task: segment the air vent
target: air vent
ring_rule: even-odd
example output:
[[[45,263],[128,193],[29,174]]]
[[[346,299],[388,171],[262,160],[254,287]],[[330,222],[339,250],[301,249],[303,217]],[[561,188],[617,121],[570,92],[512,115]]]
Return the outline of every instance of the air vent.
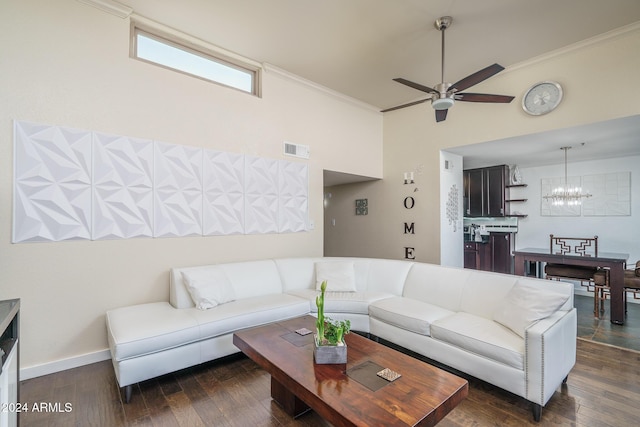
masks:
[[[309,146],[297,144],[285,141],[284,144],[284,154],[290,156],[302,158],[309,159],[310,154],[310,150]]]

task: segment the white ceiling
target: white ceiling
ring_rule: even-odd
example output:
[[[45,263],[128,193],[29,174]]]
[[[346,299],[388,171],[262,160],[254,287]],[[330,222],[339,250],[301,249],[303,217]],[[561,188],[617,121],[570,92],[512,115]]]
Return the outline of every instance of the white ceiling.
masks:
[[[453,148],[446,151],[462,155],[465,169],[489,166],[500,164],[515,165],[526,167],[559,164],[564,162],[564,155],[560,148],[566,146],[572,147],[568,152],[568,162],[574,162],[598,159],[617,158],[635,155],[640,155],[640,115],[601,122],[570,128],[551,131]]]
[[[256,61],[267,63],[382,109],[423,98],[419,92],[391,80],[399,76],[431,87],[440,81],[440,32],[432,25],[436,18],[446,15],[453,16],[453,24],[446,32],[446,58],[445,81],[454,82],[495,62],[507,68],[529,59],[640,21],[640,0],[333,0],[118,0],[133,9],[135,13],[169,26]],[[606,135],[609,153],[618,143],[614,136],[619,136],[628,145],[621,150],[629,150],[630,131],[638,135],[638,120],[629,120],[630,130]],[[522,163],[523,153],[514,151],[526,137],[515,141],[502,141],[510,144],[509,154],[518,161],[494,161],[490,163]],[[483,150],[464,151],[465,160],[481,163]],[[541,147],[549,142],[531,139],[525,146]],[[579,140],[587,140],[597,147],[590,129]],[[569,139],[572,131],[558,134]],[[571,158],[576,159],[578,150],[572,150]],[[546,149],[547,157],[558,154]],[[552,161],[542,156],[540,162]],[[594,125],[599,132],[606,128]],[[535,153],[527,153],[528,160]]]

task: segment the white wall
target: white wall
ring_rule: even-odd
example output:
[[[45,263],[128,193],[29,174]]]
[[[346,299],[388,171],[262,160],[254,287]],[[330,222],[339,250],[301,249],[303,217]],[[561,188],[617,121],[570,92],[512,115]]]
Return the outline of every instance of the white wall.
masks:
[[[463,157],[444,151],[440,151],[440,228],[441,254],[440,265],[459,267],[464,267],[463,225],[464,201],[463,174]]]
[[[264,74],[262,99],[129,58],[129,22],[74,0],[43,1],[25,0],[0,2],[0,258],[0,299],[22,298],[21,337],[21,368],[46,374],[48,367],[63,367],[95,357],[105,357],[107,347],[104,314],[107,309],[133,304],[168,299],[168,271],[170,267],[284,256],[320,256],[323,252],[323,205],[322,170],[326,169],[375,177],[382,176],[382,116],[376,110],[320,90],[274,70]],[[315,221],[315,231],[285,234],[11,244],[13,173],[13,120],[51,124],[278,159],[282,158],[282,144],[284,140],[311,146],[309,165],[310,219]]]
[[[617,172],[631,172],[631,216],[541,216],[541,193],[540,184],[541,178],[563,177],[564,171],[564,164],[536,167],[520,168],[523,182],[527,184],[526,188],[511,189],[513,198],[527,198],[527,202],[519,203],[517,209],[529,215],[519,220],[519,230],[516,236],[516,248],[535,247],[548,248],[550,234],[568,237],[590,237],[598,235],[598,251],[629,253],[629,262],[633,264],[640,259],[640,156],[581,162],[571,162],[569,152],[568,176],[596,175]],[[640,134],[637,142],[640,144]]]

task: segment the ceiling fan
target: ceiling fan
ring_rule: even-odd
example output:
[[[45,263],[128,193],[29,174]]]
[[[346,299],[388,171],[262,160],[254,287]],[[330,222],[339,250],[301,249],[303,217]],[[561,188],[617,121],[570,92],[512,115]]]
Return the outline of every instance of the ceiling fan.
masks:
[[[435,21],[435,27],[442,32],[441,83],[435,85],[435,89],[401,78],[392,79],[395,81],[418,90],[431,94],[429,98],[412,102],[383,110],[382,112],[391,111],[419,104],[431,100],[432,106],[435,110],[436,122],[445,121],[448,109],[452,107],[456,101],[493,103],[509,103],[515,98],[512,96],[476,93],[462,93],[460,92],[483,81],[505,69],[498,64],[491,65],[464,78],[453,84],[448,83],[444,81],[445,36],[445,30],[452,24],[452,17],[448,16],[444,16]]]

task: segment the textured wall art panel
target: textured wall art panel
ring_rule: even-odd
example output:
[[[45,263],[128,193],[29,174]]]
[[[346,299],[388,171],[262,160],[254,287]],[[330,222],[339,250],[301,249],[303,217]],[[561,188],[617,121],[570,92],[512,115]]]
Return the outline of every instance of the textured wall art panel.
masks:
[[[222,152],[204,149],[203,172],[204,199],[203,204],[203,235],[219,235],[244,234],[244,175],[245,159],[243,155]]]
[[[202,149],[178,145],[156,142],[155,148],[154,179],[154,237],[174,237],[196,235],[202,235],[202,194],[203,190],[202,181]]]
[[[308,220],[308,166],[304,164],[216,151],[143,139],[20,121],[14,121],[14,169],[13,242],[70,240],[75,239],[117,239],[144,237],[176,237],[181,236],[306,232]]]
[[[278,193],[279,162],[275,160],[249,156],[245,156],[245,233],[249,234],[264,233],[274,233],[278,232],[278,216],[279,212],[278,203],[279,202]]]
[[[93,133],[93,201],[92,214],[93,218],[92,239],[106,239],[148,237],[152,237],[153,217],[153,154],[154,148],[153,141],[121,136]]]
[[[306,164],[281,161],[279,163],[279,177],[278,181],[279,189],[279,232],[283,233],[288,232],[296,232],[305,231],[307,227],[308,209],[308,169]]]
[[[89,239],[91,235],[91,133],[83,130],[23,122],[14,122],[14,189],[13,242],[40,241],[54,241],[76,239]]]
[[[591,193],[592,197],[585,199],[582,206],[582,215],[587,216],[631,216],[631,172],[619,172],[615,173],[583,176],[583,189]]]

